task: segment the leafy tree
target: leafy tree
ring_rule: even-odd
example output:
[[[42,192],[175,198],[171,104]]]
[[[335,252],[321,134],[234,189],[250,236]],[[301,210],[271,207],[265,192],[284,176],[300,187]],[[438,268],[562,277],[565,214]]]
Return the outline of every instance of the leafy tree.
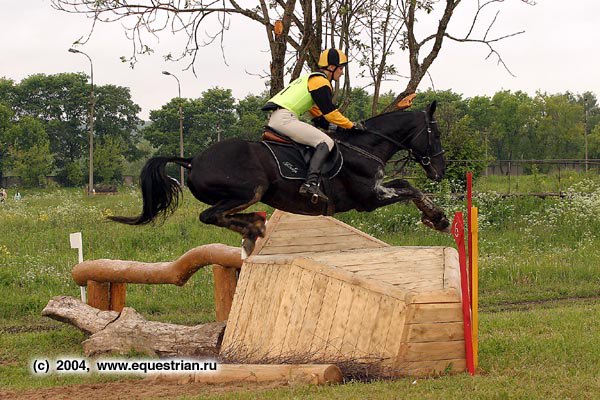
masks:
[[[66,164],[74,162],[83,156],[87,147],[87,109],[89,90],[85,74],[64,73],[54,75],[35,74],[21,81],[17,88],[15,107],[17,117],[30,116],[42,121],[50,142],[50,150],[54,154],[56,166],[64,183],[64,168]]]
[[[425,109],[433,100],[438,101],[435,116],[442,138],[442,145],[446,152],[445,156],[448,162],[446,175],[448,179],[463,186],[466,172],[471,171],[477,174],[482,171],[485,166],[485,162],[479,161],[485,157],[485,150],[483,137],[477,129],[477,122],[469,113],[469,102],[463,99],[461,94],[450,91],[436,91],[428,90],[417,95],[413,102],[412,108],[416,110]]]
[[[467,100],[468,106],[468,114],[472,119],[471,125],[475,131],[475,135],[483,139],[483,143],[484,159],[488,160],[491,158],[489,152],[489,140],[493,118],[493,113],[491,98],[487,96],[476,96]]]
[[[536,128],[536,143],[531,143],[533,148],[539,148],[536,152],[540,158],[583,158],[584,154],[584,136],[583,105],[576,102],[571,101],[568,94],[562,94],[550,95],[538,93],[536,99],[539,103],[541,110],[538,126]]]
[[[413,102],[412,110],[424,110],[428,104],[435,100],[438,104],[435,115],[440,130],[448,134],[454,131],[454,124],[456,123],[467,114],[468,103],[463,99],[461,94],[456,93],[449,90],[443,91],[439,91],[427,90],[418,94]]]
[[[53,157],[50,153],[50,149],[49,140],[35,144],[30,148],[23,150],[13,150],[13,154],[15,158],[14,170],[22,179],[24,186],[29,187],[44,187],[47,183],[47,176],[52,170]]]
[[[534,126],[535,122],[534,117],[534,102],[526,93],[518,91],[514,93],[510,91],[502,91],[497,93],[493,96],[491,105],[493,112],[492,124],[490,132],[490,147],[495,153],[497,159],[516,159],[525,157],[525,153],[524,140]]]
[[[235,136],[238,137],[249,140],[259,140],[266,122],[266,115],[261,109],[268,100],[268,94],[264,92],[261,96],[257,96],[249,94],[243,99],[241,99],[235,107],[238,121],[235,128],[236,130]]]
[[[7,106],[14,104],[15,98],[15,90],[14,81],[6,78],[0,77],[0,104],[4,103],[3,104]]]
[[[589,158],[594,159],[600,159],[600,125],[596,125],[588,137],[588,154]]]
[[[237,132],[235,126],[237,121],[235,103],[235,99],[233,98],[231,89],[224,89],[216,87],[203,92],[201,96],[201,107],[197,122],[202,134],[196,138],[192,137],[192,140],[197,142],[199,146],[206,145],[206,147],[223,139],[235,136]]]
[[[348,118],[354,121],[363,120],[368,119],[371,115],[372,96],[365,90],[361,88],[353,88],[349,96],[348,106],[345,108],[344,113]]]
[[[9,150],[12,143],[12,139],[10,134],[12,125],[13,112],[7,105],[0,103],[0,182],[2,182],[4,173],[11,165],[11,156]]]
[[[121,181],[123,173],[125,159],[123,155],[126,145],[121,138],[113,136],[108,136],[95,146],[94,151],[94,175],[98,177],[99,182],[108,184]]]
[[[101,141],[106,138],[113,138],[114,143],[120,141],[122,150],[122,154],[126,155],[128,159],[134,160],[142,156],[136,146],[139,139],[137,128],[141,121],[136,115],[142,110],[138,105],[133,102],[131,98],[130,89],[113,85],[103,85],[96,88],[95,119],[94,130],[95,134]]]
[[[195,100],[174,98],[158,110],[150,110],[150,117],[151,124],[142,129],[142,135],[156,150],[157,154],[162,155],[170,155],[179,154],[179,105],[181,104],[183,112],[183,123],[184,155],[191,156],[193,150],[189,148],[190,138],[193,135],[197,135],[198,128],[195,122],[196,109],[200,108],[200,100]]]
[[[11,129],[12,145],[10,152],[14,160],[14,170],[22,179],[25,186],[46,186],[46,176],[52,171],[53,163],[53,158],[50,152],[50,142],[41,122],[31,117],[27,116],[21,119],[18,124],[14,125]]]
[[[156,148],[159,154],[179,154],[179,105],[181,102],[184,118],[183,128],[184,144],[184,151],[186,156],[192,156],[218,141],[229,137],[233,137],[240,131],[235,126],[237,120],[235,102],[230,89],[213,88],[203,92],[199,99],[192,100],[175,98],[158,110],[151,110],[150,115],[151,125],[143,130],[144,137]]]
[[[64,184],[68,186],[78,186],[84,184],[84,172],[88,166],[83,163],[84,159],[67,162],[64,166],[61,176]]]
[[[50,141],[50,149],[53,154],[60,181],[66,185],[81,184],[80,173],[74,172],[82,165],[80,160],[88,158],[88,127],[89,85],[85,74],[62,73],[54,75],[35,74],[25,79],[15,87],[14,107],[17,119],[27,116],[35,118],[41,121]],[[138,140],[136,135],[137,127],[140,121],[137,117],[140,107],[131,100],[129,89],[112,85],[95,87],[95,117],[94,132],[100,144],[107,137],[119,138],[125,145],[122,151],[128,158],[133,159],[141,157],[135,145]]]

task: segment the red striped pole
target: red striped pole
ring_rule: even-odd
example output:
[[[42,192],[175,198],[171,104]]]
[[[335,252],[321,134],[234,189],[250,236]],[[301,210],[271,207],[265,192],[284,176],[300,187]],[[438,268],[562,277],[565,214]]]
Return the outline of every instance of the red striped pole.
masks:
[[[460,269],[462,307],[464,323],[464,331],[465,347],[467,368],[470,374],[474,375],[475,371],[474,367],[472,334],[470,306],[469,286],[467,276],[466,257],[464,235],[464,229],[463,212],[456,212],[452,226],[452,232],[458,249]]]

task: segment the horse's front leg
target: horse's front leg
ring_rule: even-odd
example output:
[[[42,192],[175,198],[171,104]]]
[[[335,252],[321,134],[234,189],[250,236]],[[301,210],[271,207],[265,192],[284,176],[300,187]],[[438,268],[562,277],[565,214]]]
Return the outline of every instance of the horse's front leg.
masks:
[[[401,201],[406,201],[411,200],[422,213],[421,221],[427,226],[433,229],[450,234],[450,224],[442,209],[437,206],[433,201],[426,196],[419,190],[411,185],[407,180],[397,179],[376,187],[377,198],[382,200],[386,205]]]

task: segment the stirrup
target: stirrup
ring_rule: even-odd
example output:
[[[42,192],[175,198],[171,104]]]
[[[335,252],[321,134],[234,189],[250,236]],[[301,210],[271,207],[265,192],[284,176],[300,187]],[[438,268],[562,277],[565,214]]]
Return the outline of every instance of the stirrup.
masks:
[[[322,192],[317,184],[303,183],[299,189],[299,193],[304,196],[309,197],[312,204],[317,204],[321,200],[325,202],[328,202],[328,197]]]

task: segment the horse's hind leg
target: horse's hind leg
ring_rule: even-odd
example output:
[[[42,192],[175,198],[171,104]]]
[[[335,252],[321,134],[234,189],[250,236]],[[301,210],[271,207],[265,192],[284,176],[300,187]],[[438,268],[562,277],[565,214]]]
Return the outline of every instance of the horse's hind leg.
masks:
[[[263,236],[265,231],[265,219],[260,215],[256,213],[248,213],[240,214],[238,212],[247,208],[260,200],[260,196],[257,195],[251,200],[230,199],[221,201],[204,211],[200,215],[200,221],[206,224],[210,224],[226,228],[232,230],[241,234],[244,240],[244,249],[248,255],[252,252],[256,239]]]

